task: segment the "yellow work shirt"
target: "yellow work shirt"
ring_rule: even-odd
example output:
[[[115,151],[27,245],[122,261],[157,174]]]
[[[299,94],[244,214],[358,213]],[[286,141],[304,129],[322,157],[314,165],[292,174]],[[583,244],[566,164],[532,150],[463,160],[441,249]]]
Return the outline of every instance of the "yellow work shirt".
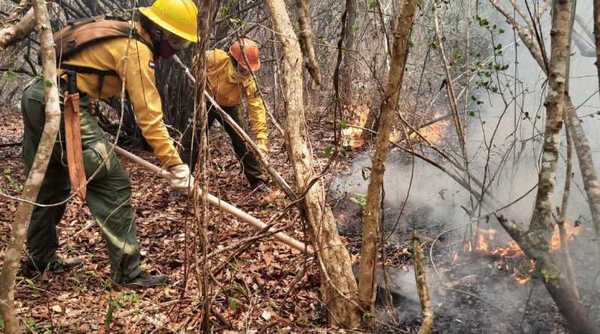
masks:
[[[121,96],[122,85],[124,81],[128,98],[132,105],[137,123],[141,130],[142,134],[153,150],[163,167],[167,168],[183,163],[178,153],[163,121],[163,114],[161,100],[155,81],[154,57],[152,51],[148,45],[134,38],[119,37],[99,42],[83,49],[67,60],[65,64],[88,67],[100,70],[115,71],[119,76],[109,75],[105,76],[99,97],[99,86],[100,82],[98,74],[88,73],[77,73],[77,89],[91,97],[102,99]],[[138,25],[136,29],[145,41],[150,41],[149,35]]]
[[[266,113],[263,101],[258,91],[256,83],[251,75],[247,77],[241,77],[238,73],[228,54],[224,51],[220,49],[207,50],[207,70],[208,88],[214,98],[219,105],[225,107],[232,107],[241,105],[242,92],[245,95],[248,107],[249,125],[254,134],[257,141],[266,141],[268,137],[266,121]]]

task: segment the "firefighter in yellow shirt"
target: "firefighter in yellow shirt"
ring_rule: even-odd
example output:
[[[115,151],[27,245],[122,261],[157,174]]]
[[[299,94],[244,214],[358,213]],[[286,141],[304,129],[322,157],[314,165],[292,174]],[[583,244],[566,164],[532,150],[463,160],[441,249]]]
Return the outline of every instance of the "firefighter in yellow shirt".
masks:
[[[258,91],[257,86],[252,74],[260,69],[259,49],[256,43],[249,39],[243,38],[232,42],[228,52],[220,49],[207,50],[207,89],[222,109],[240,125],[240,106],[242,102],[242,97],[245,97],[248,109],[249,124],[259,149],[264,153],[268,154],[268,134],[267,130],[265,105]],[[264,185],[266,181],[262,174],[261,167],[254,154],[246,145],[243,139],[238,135],[234,129],[225,122],[211,104],[208,104],[208,124],[209,128],[217,119],[228,134],[235,152],[242,165],[243,170],[251,187],[256,188]]]
[[[113,279],[116,284],[139,287],[150,287],[166,283],[167,277],[162,275],[151,275],[142,270],[140,263],[140,249],[136,234],[129,177],[113,151],[110,143],[90,111],[90,98],[103,99],[121,95],[122,84],[126,89],[127,97],[133,105],[136,121],[144,137],[163,166],[172,173],[171,185],[174,189],[186,191],[193,182],[189,167],[183,163],[164,124],[160,97],[155,82],[154,62],[156,57],[170,57],[178,50],[197,41],[197,8],[193,0],[156,0],[151,7],[139,8],[140,18],[131,22],[130,35],[105,37],[101,36],[77,49],[58,66],[62,82],[65,76],[69,77],[69,83],[76,82],[76,89],[80,95],[80,126],[83,164],[88,182],[86,203],[95,217],[108,247]],[[65,210],[64,200],[68,198],[71,188],[64,151],[64,128],[58,137],[37,202],[51,206],[35,206],[27,235],[27,257],[21,268],[21,273],[26,276],[33,276],[44,271],[63,271],[82,261],[68,261],[57,257],[58,240],[56,228]],[[22,108],[24,123],[24,138],[23,149],[25,166],[30,169],[43,131],[44,121],[44,83],[40,78],[23,91]],[[80,24],[97,35],[102,33],[97,24],[105,24],[122,27],[123,21],[97,19],[86,21]],[[64,29],[74,29],[74,24]]]

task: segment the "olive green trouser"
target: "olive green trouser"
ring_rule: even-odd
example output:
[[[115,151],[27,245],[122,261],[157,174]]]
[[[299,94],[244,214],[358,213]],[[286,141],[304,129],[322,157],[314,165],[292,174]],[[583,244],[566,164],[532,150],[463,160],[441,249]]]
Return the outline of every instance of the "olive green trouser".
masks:
[[[114,152],[110,152],[110,145],[94,117],[88,111],[89,100],[83,95],[80,105],[80,124],[85,172],[88,179],[87,190],[87,204],[99,225],[104,239],[108,245],[113,281],[122,282],[135,277],[140,273],[140,255],[134,220],[134,213],[131,203],[131,190],[128,176]],[[37,268],[42,269],[55,259],[58,242],[56,227],[65,212],[66,203],[56,204],[65,200],[70,195],[70,183],[66,161],[64,137],[64,124],[61,119],[61,130],[57,138],[43,183],[37,199],[37,203],[52,205],[45,207],[35,205],[27,235],[27,246],[28,258]],[[29,173],[39,143],[45,122],[45,110],[42,80],[37,80],[24,91],[21,103],[24,126],[23,153],[25,165]]]
[[[244,140],[235,130],[231,125],[224,120],[212,104],[213,103],[207,102],[208,114],[207,127],[210,128],[216,119],[218,120],[230,138],[234,151],[242,166],[245,176],[252,187],[256,186],[261,182],[267,182],[267,180],[262,174],[262,168],[253,151],[248,148]],[[181,157],[193,170],[198,157],[199,149],[199,143],[197,136],[197,141],[193,147],[192,155],[190,160],[189,152],[184,152]],[[232,107],[221,107],[236,123],[241,125],[239,106]],[[189,141],[184,140],[185,143]],[[189,147],[189,144],[185,146]]]

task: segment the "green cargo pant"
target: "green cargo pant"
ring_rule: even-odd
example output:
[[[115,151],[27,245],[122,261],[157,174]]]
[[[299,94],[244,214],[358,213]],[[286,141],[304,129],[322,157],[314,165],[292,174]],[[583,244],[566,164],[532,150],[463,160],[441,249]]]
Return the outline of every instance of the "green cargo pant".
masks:
[[[218,120],[230,138],[234,151],[242,166],[243,171],[252,188],[261,183],[268,182],[262,174],[262,168],[253,151],[248,148],[244,140],[221,116],[211,103],[207,101],[208,115],[208,128],[211,127],[215,120]],[[199,145],[198,136],[196,136],[196,142],[193,147],[191,158],[189,152],[184,152],[181,156],[185,163],[186,163],[194,170],[199,151]],[[221,107],[236,123],[241,125],[239,106],[232,107]],[[183,139],[189,149],[190,140]]]
[[[89,101],[85,96],[81,98],[80,118],[84,165],[87,178],[87,204],[96,219],[109,250],[113,280],[120,283],[137,276],[140,272],[140,255],[134,220],[134,213],[131,203],[131,190],[128,176],[114,152],[110,152],[110,145],[94,117],[88,111]],[[64,213],[66,204],[58,204],[47,207],[35,206],[33,212],[27,235],[27,245],[28,259],[38,268],[43,268],[56,258],[55,253],[58,247],[58,241],[56,227]],[[45,110],[42,80],[38,80],[24,90],[21,104],[24,126],[23,150],[24,162],[28,172],[32,165],[45,123]],[[64,137],[64,124],[61,119],[61,130],[57,138],[44,180],[37,199],[38,204],[55,204],[64,200],[70,195],[70,184],[66,160]]]

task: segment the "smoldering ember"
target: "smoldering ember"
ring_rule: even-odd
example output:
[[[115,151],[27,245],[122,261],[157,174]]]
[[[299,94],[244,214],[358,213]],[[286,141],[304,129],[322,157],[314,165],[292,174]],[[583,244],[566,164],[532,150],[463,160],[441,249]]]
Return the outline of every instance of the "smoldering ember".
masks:
[[[26,333],[600,333],[600,93],[600,1],[550,0],[348,0],[344,1],[78,0],[0,1],[0,333]]]

